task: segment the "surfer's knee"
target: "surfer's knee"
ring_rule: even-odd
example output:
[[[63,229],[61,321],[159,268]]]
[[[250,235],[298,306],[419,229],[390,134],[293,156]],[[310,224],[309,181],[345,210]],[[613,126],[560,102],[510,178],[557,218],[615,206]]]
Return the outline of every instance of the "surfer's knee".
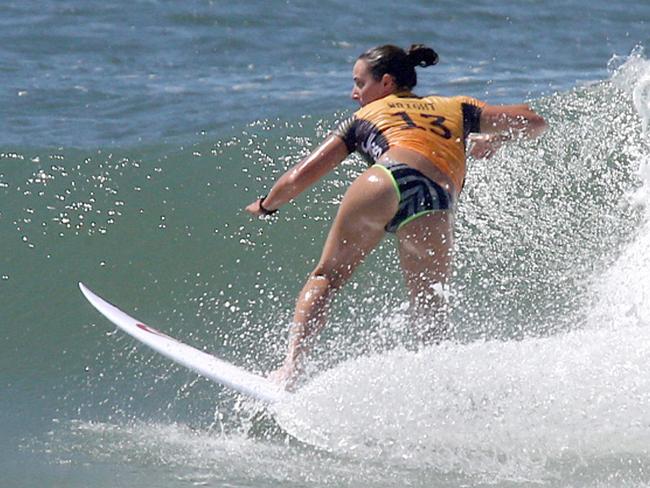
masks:
[[[331,269],[319,266],[310,274],[310,279],[318,282],[321,286],[325,287],[329,290],[334,291],[341,287],[345,281],[345,277],[341,276],[341,274]]]

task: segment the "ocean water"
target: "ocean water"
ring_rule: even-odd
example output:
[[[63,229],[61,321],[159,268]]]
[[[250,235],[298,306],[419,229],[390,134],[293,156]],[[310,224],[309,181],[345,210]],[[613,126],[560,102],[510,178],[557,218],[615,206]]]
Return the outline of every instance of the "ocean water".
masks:
[[[32,0],[0,3],[0,345],[0,487],[391,487],[396,486],[607,487],[650,486],[650,118],[649,3],[636,1],[450,2],[372,3],[283,1],[279,2]],[[279,364],[294,298],[315,261],[344,190],[365,165],[354,157],[272,219],[254,220],[241,210],[355,108],[349,97],[352,61],[366,48],[383,43],[427,43],[439,51],[440,65],[419,71],[418,93],[467,94],[495,103],[528,102],[547,119],[550,128],[539,140],[510,144],[488,161],[471,161],[457,216],[455,272],[452,288],[454,341],[417,352],[409,351],[406,301],[392,238],[387,238],[338,297],[309,367],[310,379],[292,400],[267,411],[170,363],[120,334],[85,302],[76,285],[80,281],[154,327],[261,374]]]

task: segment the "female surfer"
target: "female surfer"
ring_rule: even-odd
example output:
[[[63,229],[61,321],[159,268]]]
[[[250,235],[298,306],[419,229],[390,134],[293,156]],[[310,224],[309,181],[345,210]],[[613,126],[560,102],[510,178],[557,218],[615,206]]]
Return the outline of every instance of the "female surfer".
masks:
[[[464,184],[466,148],[472,134],[484,133],[472,138],[471,156],[488,158],[503,141],[519,137],[536,137],[545,129],[545,120],[526,105],[490,105],[470,97],[417,96],[411,91],[417,84],[415,68],[435,65],[439,58],[434,50],[422,45],[414,45],[407,51],[392,45],[374,47],[358,57],[353,67],[353,86],[351,97],[362,107],[341,124],[308,156],[281,176],[266,195],[247,206],[246,210],[256,216],[270,215],[296,197],[332,170],[352,152],[358,152],[372,165],[350,185],[343,198],[326,240],[319,262],[308,278],[298,297],[290,330],[287,356],[282,366],[270,376],[289,388],[295,380],[312,340],[325,324],[327,309],[333,295],[350,277],[356,268],[388,232],[396,234],[401,267],[409,293],[416,337],[423,343],[436,342],[444,338],[447,326],[445,288],[450,276],[453,239],[454,207]]]

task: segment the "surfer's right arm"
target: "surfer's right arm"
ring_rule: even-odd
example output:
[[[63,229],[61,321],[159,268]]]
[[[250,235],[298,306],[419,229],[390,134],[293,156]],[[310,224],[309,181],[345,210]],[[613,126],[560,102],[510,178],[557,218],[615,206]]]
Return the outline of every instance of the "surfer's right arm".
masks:
[[[282,175],[273,186],[267,196],[257,200],[246,207],[247,211],[254,215],[261,216],[271,213],[292,200],[327,174],[345,159],[349,155],[349,151],[343,139],[336,135],[331,135],[316,149],[312,153]]]
[[[543,117],[538,114],[526,104],[518,104],[516,105],[487,105],[482,108],[480,119],[480,134],[473,134],[469,137],[473,144],[470,154],[476,158],[489,158],[496,152],[503,142],[524,137],[529,138],[538,137],[546,128],[546,122]]]

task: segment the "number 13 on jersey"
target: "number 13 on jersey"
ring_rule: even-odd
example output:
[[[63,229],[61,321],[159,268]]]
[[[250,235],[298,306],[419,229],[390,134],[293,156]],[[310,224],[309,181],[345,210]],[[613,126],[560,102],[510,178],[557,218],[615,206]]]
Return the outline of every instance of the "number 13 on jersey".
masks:
[[[425,113],[417,113],[411,114],[403,111],[394,113],[391,115],[401,117],[406,124],[400,128],[404,130],[411,129],[427,130],[445,139],[449,139],[453,136],[451,130],[446,126],[444,124],[446,120],[443,116]]]

